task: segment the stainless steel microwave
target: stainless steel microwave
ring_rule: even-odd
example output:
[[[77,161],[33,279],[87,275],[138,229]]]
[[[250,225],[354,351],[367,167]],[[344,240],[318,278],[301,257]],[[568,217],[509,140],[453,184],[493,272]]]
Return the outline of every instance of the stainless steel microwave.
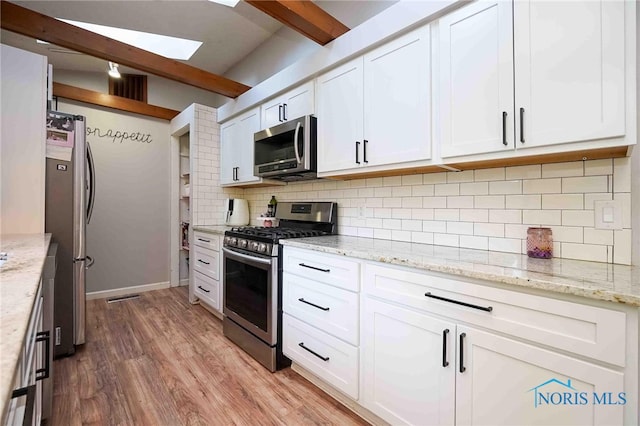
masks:
[[[307,115],[255,133],[254,138],[254,175],[267,178],[288,181],[315,179],[317,175],[316,149],[317,145],[317,118],[311,115]]]

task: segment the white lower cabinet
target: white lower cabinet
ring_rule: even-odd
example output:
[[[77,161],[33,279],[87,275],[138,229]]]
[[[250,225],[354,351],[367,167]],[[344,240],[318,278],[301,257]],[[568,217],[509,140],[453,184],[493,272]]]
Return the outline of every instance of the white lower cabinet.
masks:
[[[455,403],[455,324],[371,298],[366,296],[363,302],[362,369],[362,405],[391,424],[454,425]]]
[[[219,236],[206,233],[199,231],[195,231],[194,234],[191,261],[193,265],[190,281],[190,290],[193,294],[192,302],[197,300],[221,314],[223,308],[222,303],[223,297],[222,278],[220,273],[222,264],[221,248],[222,240]]]

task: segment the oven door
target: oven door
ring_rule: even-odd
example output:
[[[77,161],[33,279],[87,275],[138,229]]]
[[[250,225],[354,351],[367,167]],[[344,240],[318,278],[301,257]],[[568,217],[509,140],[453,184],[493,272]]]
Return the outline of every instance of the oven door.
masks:
[[[277,273],[277,258],[260,257],[237,252],[227,248],[223,248],[223,274],[224,300],[223,313],[229,318],[271,346],[277,345],[277,288],[278,284]]]

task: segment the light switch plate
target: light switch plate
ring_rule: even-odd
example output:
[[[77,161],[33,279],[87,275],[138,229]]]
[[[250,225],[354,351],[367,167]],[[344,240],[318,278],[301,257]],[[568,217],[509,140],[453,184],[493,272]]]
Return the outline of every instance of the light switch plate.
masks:
[[[595,229],[622,229],[622,204],[620,200],[601,200],[594,202],[595,218]]]

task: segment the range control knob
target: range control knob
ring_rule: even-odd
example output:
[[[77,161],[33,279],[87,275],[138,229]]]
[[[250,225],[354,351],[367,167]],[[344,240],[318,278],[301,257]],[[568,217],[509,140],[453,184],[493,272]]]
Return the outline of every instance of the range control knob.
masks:
[[[259,249],[259,243],[255,241],[251,241],[250,243],[250,247],[249,247],[251,251],[258,251]]]
[[[260,243],[258,249],[258,251],[262,253],[266,253],[267,251],[267,244],[265,243]]]
[[[229,243],[229,244],[233,246],[237,246],[237,238],[235,237],[231,237]]]
[[[241,248],[247,248],[248,242],[246,239],[238,239],[238,246]]]

